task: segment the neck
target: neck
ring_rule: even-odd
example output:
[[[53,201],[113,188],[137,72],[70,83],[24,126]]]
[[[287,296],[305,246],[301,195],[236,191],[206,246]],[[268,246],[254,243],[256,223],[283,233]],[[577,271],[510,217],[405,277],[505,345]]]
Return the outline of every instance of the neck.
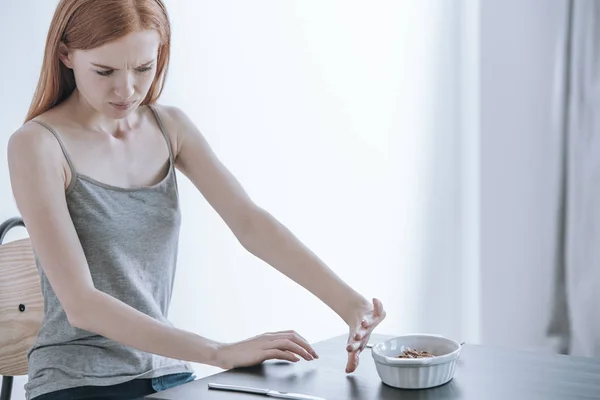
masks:
[[[110,135],[114,137],[121,137],[128,132],[135,128],[139,123],[140,118],[137,112],[133,112],[125,118],[119,119],[115,119],[107,116],[99,112],[86,101],[76,88],[69,98],[65,102],[67,106],[71,108],[74,119],[81,125],[92,131]]]

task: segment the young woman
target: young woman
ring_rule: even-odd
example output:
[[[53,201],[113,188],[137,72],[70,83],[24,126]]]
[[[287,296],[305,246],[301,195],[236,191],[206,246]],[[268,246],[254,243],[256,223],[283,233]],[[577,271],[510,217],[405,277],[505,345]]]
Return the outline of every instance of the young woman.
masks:
[[[162,0],[61,0],[49,28],[40,80],[24,125],[9,138],[8,159],[13,193],[35,249],[45,303],[44,319],[36,341],[28,353],[29,380],[26,386],[27,399],[134,398],[195,379],[189,361],[229,368],[254,365],[269,359],[296,361],[301,357],[309,361],[318,356],[308,342],[293,331],[267,333],[236,343],[221,343],[174,327],[166,317],[175,273],[180,217],[175,169],[187,176],[228,225],[245,248],[317,296],[349,325],[347,372],[353,372],[372,331],[386,316],[380,300],[370,302],[343,282],[271,215],[252,202],[232,174],[221,164],[191,120],[179,108],[157,104],[167,72],[170,44],[170,24]]]

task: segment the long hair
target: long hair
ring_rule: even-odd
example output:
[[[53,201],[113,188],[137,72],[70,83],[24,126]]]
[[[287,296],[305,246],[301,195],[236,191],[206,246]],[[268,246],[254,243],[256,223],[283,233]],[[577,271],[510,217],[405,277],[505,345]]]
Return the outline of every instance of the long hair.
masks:
[[[59,58],[59,46],[62,41],[69,49],[87,50],[98,47],[136,31],[154,29],[159,33],[161,40],[158,54],[155,78],[142,105],[153,103],[159,98],[163,88],[169,64],[171,28],[167,12],[163,0],[61,0],[57,7],[48,31],[43,62],[37,87],[25,121],[26,122],[36,117],[62,102],[73,92],[76,86],[73,71],[65,66]]]

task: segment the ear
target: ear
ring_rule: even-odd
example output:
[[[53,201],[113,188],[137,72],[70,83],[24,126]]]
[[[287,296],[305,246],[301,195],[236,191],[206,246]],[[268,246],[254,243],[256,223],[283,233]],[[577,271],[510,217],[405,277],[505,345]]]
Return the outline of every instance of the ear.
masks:
[[[60,42],[58,54],[59,54],[59,58],[66,67],[70,69],[73,69],[73,63],[71,59],[72,54],[64,42]]]

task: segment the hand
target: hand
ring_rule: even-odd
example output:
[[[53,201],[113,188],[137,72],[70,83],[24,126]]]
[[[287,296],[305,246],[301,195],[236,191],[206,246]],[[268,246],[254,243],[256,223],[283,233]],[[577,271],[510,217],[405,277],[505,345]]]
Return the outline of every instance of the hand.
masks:
[[[348,343],[346,349],[348,352],[348,360],[346,368],[346,373],[354,372],[358,366],[359,362],[359,355],[366,346],[375,327],[380,324],[387,315],[380,300],[373,298],[373,306],[367,302],[356,308],[351,318],[348,323],[349,327],[349,334]]]
[[[217,366],[224,369],[228,369],[258,365],[267,360],[272,359],[285,360],[293,362],[299,361],[298,355],[308,361],[318,358],[318,356],[312,347],[302,336],[291,330],[279,332],[267,333],[250,338],[243,341],[230,344],[219,345],[217,349]]]

